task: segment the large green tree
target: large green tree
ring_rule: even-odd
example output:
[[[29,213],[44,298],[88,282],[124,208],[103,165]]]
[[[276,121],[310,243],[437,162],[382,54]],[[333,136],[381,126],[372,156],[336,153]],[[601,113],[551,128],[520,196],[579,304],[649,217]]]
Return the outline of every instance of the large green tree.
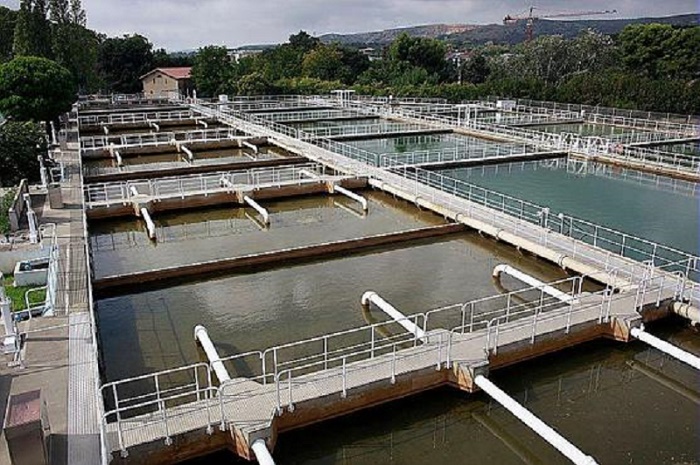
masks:
[[[228,55],[226,47],[218,46],[208,46],[199,50],[194,60],[192,71],[192,79],[199,96],[204,97],[213,97],[222,93],[226,94],[230,92],[231,88],[231,82],[235,73],[235,69],[231,59]]]
[[[15,120],[53,121],[61,114],[69,110],[76,96],[72,75],[67,69],[48,59],[36,57],[18,57],[0,66],[0,113]]]
[[[653,24],[627,26],[619,35],[619,40],[624,64],[629,71],[653,78],[669,78],[692,79],[700,77],[700,26],[685,28],[677,28],[670,25]]]
[[[4,7],[0,6],[0,63],[8,61],[12,58],[12,53],[15,27],[17,19],[17,12]]]
[[[407,63],[414,67],[424,68],[428,74],[444,75],[447,67],[446,54],[446,47],[444,43],[438,40],[433,39],[412,37],[405,33],[403,33],[391,44],[388,50],[387,56],[390,61]]]
[[[126,35],[122,37],[109,38],[101,42],[98,52],[97,64],[100,76],[109,91],[125,93],[137,93],[142,90],[141,77],[153,68],[153,58],[152,45],[147,38],[137,35]]]
[[[38,157],[46,152],[46,134],[38,124],[33,122],[25,122],[9,121],[0,127],[0,187],[16,186],[24,178],[28,178],[31,182],[39,179],[39,166]]]

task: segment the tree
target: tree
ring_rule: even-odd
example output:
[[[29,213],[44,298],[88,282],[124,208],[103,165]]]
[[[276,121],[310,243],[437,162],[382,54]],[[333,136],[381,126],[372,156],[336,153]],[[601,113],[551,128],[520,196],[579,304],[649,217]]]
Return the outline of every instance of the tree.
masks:
[[[482,53],[476,53],[469,58],[462,66],[461,75],[463,81],[478,84],[482,83],[486,81],[491,71],[486,58]]]
[[[65,24],[70,22],[69,0],[49,0],[49,17],[51,21],[55,24]]]
[[[291,35],[288,40],[289,46],[290,46],[300,52],[302,55],[316,48],[321,43],[319,39],[311,36],[306,32],[302,30],[299,33]]]
[[[86,14],[81,5],[81,0],[70,0],[70,22],[79,26],[86,27],[87,22],[87,18]]]
[[[265,77],[262,73],[256,72],[242,77],[237,84],[237,93],[240,95],[265,95],[273,93],[275,91],[274,87]]]
[[[13,48],[14,56],[35,56],[51,58],[51,34],[50,25],[46,18],[47,14],[47,8],[45,0],[21,0],[14,33],[14,39]]]
[[[98,52],[97,65],[100,77],[110,91],[125,93],[139,93],[142,89],[140,77],[153,69],[153,59],[152,44],[143,36],[137,34],[132,36],[126,35],[122,37],[109,38],[101,42]]]
[[[303,76],[330,81],[339,79],[346,76],[348,72],[342,60],[342,53],[334,46],[321,45],[305,53],[302,64]]]
[[[0,64],[9,61],[12,57],[13,39],[17,18],[17,12],[4,7],[0,7]]]
[[[415,67],[419,67],[425,69],[428,74],[442,75],[446,70],[447,63],[445,59],[446,53],[446,47],[444,43],[438,40],[425,38],[414,38],[403,32],[390,46],[387,55],[389,60],[396,62],[405,62]]]
[[[199,95],[203,97],[212,97],[224,93],[229,93],[230,89],[229,83],[234,75],[235,69],[231,59],[228,54],[226,47],[212,45],[200,49],[194,59],[194,63],[192,69],[192,81]]]
[[[0,129],[0,186],[8,187],[17,185],[24,178],[28,178],[31,182],[39,179],[39,166],[38,157],[46,153],[47,143],[46,134],[38,124],[33,122],[27,122],[7,121]]]
[[[75,82],[80,92],[92,92],[98,89],[100,80],[97,73],[98,59],[98,52],[100,45],[99,37],[92,31],[78,24],[70,22],[61,24],[53,24],[53,50],[56,62],[68,69],[75,78]]]
[[[670,25],[655,24],[633,25],[625,27],[618,37],[622,54],[622,62],[629,71],[636,72],[652,78],[670,78],[693,79],[700,76],[700,26],[688,28],[676,28]]]
[[[48,59],[36,57],[18,57],[0,67],[0,112],[13,119],[21,121],[33,120],[38,121],[54,121],[60,114],[69,110],[76,96],[72,75],[67,69]]]

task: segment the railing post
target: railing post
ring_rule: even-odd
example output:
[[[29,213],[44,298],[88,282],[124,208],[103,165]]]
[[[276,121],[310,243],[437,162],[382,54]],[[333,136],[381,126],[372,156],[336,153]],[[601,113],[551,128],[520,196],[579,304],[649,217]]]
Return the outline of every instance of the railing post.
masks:
[[[393,344],[393,351],[391,365],[391,384],[395,384],[396,382],[396,344]]]
[[[346,356],[344,356],[342,360],[342,392],[341,397],[346,399],[347,395],[347,375],[346,360]]]

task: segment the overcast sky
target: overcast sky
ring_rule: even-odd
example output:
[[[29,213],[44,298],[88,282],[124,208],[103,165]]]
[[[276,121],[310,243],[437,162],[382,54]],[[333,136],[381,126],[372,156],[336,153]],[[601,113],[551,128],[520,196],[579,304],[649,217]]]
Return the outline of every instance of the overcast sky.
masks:
[[[312,34],[362,32],[414,25],[437,23],[461,23],[478,24],[499,23],[506,14],[523,14],[532,2],[520,0],[82,0],[88,16],[89,27],[109,35],[118,35],[137,32],[148,37],[158,47],[164,47],[171,51],[196,48],[209,44],[218,44],[233,47],[247,44],[276,43],[285,41],[288,36],[302,29]],[[540,9],[541,14],[582,10],[599,10],[616,9],[618,14],[604,17],[609,18],[617,17],[660,16],[684,13],[698,13],[698,0],[591,0],[584,2],[557,0],[537,0],[536,4]],[[18,0],[0,0],[0,5],[16,7]]]

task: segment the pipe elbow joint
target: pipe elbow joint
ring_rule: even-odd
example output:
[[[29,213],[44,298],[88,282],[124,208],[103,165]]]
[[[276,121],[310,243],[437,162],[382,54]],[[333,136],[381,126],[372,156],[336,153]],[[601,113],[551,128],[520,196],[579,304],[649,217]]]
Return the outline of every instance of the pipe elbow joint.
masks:
[[[202,325],[196,325],[194,329],[194,339],[196,340],[200,340],[200,334],[204,333],[204,334],[208,336],[208,332],[206,328]]]
[[[362,295],[361,300],[362,305],[367,306],[371,301],[373,297],[377,295],[378,294],[374,291],[367,291]]]

